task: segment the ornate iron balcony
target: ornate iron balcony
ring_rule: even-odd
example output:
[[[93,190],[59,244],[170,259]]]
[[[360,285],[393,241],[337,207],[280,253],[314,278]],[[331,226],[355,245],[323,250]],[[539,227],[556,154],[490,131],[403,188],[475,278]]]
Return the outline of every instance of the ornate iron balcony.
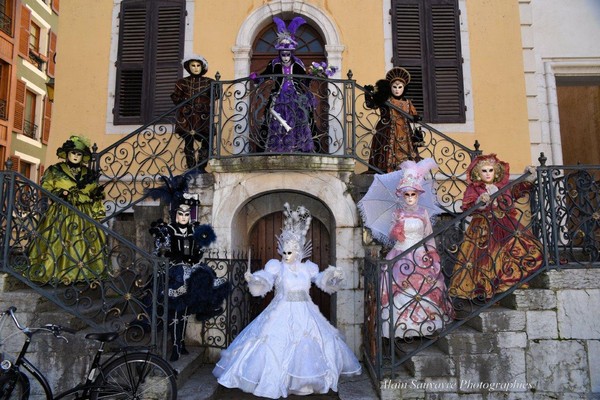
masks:
[[[24,135],[33,139],[38,139],[38,126],[32,122],[25,120],[24,123],[23,129],[23,133]]]

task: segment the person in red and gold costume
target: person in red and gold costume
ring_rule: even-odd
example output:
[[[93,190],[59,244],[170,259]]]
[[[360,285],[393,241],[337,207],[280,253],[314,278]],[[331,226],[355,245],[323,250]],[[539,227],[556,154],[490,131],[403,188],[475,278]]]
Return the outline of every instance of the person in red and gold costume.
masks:
[[[529,166],[527,171],[531,173],[525,181],[514,186],[508,191],[492,199],[493,195],[509,183],[509,164],[498,159],[495,154],[477,156],[471,163],[467,170],[467,178],[468,186],[464,194],[462,208],[465,211],[479,204],[478,209],[473,214],[458,251],[449,290],[450,296],[458,298],[484,301],[510,288],[542,266],[541,244],[521,222],[520,210],[517,206],[517,200],[531,188],[531,181],[536,177]]]

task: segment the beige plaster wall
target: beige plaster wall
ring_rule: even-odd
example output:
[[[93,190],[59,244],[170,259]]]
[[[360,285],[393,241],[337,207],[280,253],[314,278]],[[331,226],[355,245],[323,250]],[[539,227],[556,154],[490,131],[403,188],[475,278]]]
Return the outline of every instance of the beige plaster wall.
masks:
[[[471,62],[475,119],[475,138],[480,142],[482,150],[486,153],[495,152],[502,159],[510,162],[512,173],[520,172],[524,166],[531,163],[529,132],[521,40],[519,9],[516,1],[479,0],[467,3],[469,18],[469,38],[471,46]]]
[[[531,162],[518,1],[479,0],[467,3],[470,58],[474,105],[474,132],[462,133],[460,123],[450,135],[469,146],[477,139],[485,152],[495,152],[503,159],[512,163],[514,173]],[[109,86],[110,55],[113,11],[113,1],[71,0],[61,4],[61,33],[58,43],[56,95],[51,136],[48,153],[49,163],[54,162],[56,149],[71,133],[83,133],[103,148],[119,139],[120,135],[106,134],[107,121],[112,121],[108,98],[115,90]],[[247,16],[261,7],[279,7],[285,10],[300,10],[304,7],[319,7],[338,29],[343,48],[341,69],[343,78],[350,68],[360,84],[372,83],[383,76],[386,64],[384,42],[384,18],[383,1],[346,0],[342,1],[320,0],[302,2],[285,0],[241,0],[233,1],[211,0],[196,0],[194,4],[192,51],[204,55],[210,62],[210,76],[219,71],[223,79],[232,79],[234,75],[233,47],[240,28]]]
[[[61,3],[59,19],[60,23],[60,32],[57,43],[57,62],[55,82],[55,93],[50,140],[48,146],[47,161],[48,165],[57,161],[56,150],[71,134],[86,135],[92,143],[96,142],[100,148],[112,142],[116,137],[105,137],[106,106],[108,90],[109,53],[112,21],[112,1],[82,0],[68,0]]]

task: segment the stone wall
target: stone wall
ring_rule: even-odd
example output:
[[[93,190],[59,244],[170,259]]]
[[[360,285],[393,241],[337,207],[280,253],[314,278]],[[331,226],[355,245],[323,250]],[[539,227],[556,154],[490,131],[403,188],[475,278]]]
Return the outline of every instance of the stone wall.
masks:
[[[531,282],[531,289],[518,290],[502,301],[500,305],[485,311],[454,332],[439,340],[435,347],[418,354],[405,364],[406,370],[394,379],[384,378],[379,384],[382,399],[513,399],[517,400],[558,399],[600,399],[600,269],[566,269],[544,273]]]

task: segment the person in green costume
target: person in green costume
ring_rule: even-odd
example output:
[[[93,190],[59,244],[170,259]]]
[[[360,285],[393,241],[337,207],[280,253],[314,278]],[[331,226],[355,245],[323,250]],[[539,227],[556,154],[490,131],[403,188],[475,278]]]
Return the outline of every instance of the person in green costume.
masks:
[[[29,278],[33,281],[55,284],[59,283],[68,284],[81,281],[91,282],[106,275],[107,261],[105,245],[106,239],[104,233],[97,227],[62,204],[50,201],[47,212],[43,213],[34,238],[28,250],[30,263]],[[57,156],[65,160],[49,167],[43,175],[41,184],[44,189],[61,198],[91,217],[99,221],[105,216],[105,210],[102,202],[103,196],[102,190],[93,171],[86,166],[91,157],[89,142],[86,138],[79,136],[71,136],[57,151]]]

